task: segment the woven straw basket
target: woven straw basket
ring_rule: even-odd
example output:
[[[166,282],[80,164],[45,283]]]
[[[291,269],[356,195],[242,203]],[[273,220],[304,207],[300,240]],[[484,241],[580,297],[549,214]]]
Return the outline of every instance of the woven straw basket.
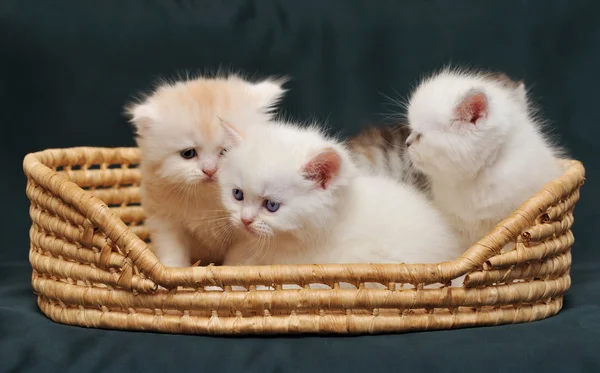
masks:
[[[242,267],[217,266],[173,268],[163,266],[147,246],[149,239],[140,202],[139,150],[135,148],[73,148],[48,150],[27,155],[24,160],[28,197],[31,201],[30,260],[33,270],[32,283],[41,311],[56,322],[87,327],[197,334],[374,333],[443,329],[528,322],[552,316],[561,309],[563,297],[570,285],[573,212],[584,177],[584,167],[577,161],[564,161],[564,175],[548,184],[455,261],[436,264],[289,265]],[[467,274],[462,287],[448,287],[449,281]],[[377,282],[388,287],[383,289],[364,288],[364,282]],[[309,289],[311,283],[328,284],[332,289]],[[358,289],[340,289],[339,282],[353,283]],[[516,244],[512,251],[502,252],[502,247],[511,242]],[[296,284],[302,288],[282,289],[282,284]],[[244,286],[248,291],[234,291],[231,286]],[[257,285],[271,286],[273,290],[257,290]],[[209,285],[221,287],[222,291],[208,290]]]

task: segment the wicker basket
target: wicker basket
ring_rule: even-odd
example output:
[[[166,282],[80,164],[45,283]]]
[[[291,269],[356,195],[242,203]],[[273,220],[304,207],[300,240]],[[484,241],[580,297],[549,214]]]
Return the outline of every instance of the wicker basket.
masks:
[[[24,160],[28,197],[31,201],[30,260],[33,270],[32,283],[41,311],[56,322],[89,327],[198,334],[372,333],[443,329],[528,322],[552,316],[561,309],[563,296],[570,284],[573,212],[584,177],[584,167],[577,161],[564,161],[565,174],[549,184],[456,260],[433,265],[375,264],[347,265],[303,265],[236,267],[219,266],[172,268],[163,266],[147,246],[149,239],[140,202],[139,150],[135,148],[70,148],[44,151],[27,155]],[[365,281],[386,284],[386,289],[364,289]],[[462,287],[448,287],[448,282],[467,274]],[[308,289],[311,283],[327,284],[333,289]],[[339,282],[354,283],[358,289],[340,289]],[[297,284],[303,288],[295,290],[281,289],[283,284]],[[504,253],[500,250],[510,242],[516,243],[515,249]],[[257,290],[257,285],[273,286],[274,290]],[[235,285],[245,287],[247,291],[233,291]],[[207,290],[212,286],[222,287],[222,291]]]

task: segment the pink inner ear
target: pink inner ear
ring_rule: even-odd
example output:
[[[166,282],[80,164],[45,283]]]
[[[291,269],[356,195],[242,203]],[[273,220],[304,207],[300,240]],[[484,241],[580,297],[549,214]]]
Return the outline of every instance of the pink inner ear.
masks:
[[[483,92],[476,91],[472,92],[469,92],[456,108],[456,114],[459,120],[476,124],[479,119],[487,117],[488,111],[488,103],[486,95]]]
[[[331,180],[333,180],[339,171],[341,163],[341,159],[338,153],[332,149],[327,149],[312,158],[304,167],[302,171],[304,177],[308,180],[314,181],[317,185],[323,189],[326,189]]]
[[[219,117],[216,117],[219,119],[222,126],[230,142],[234,145],[238,145],[242,140],[242,132],[238,129],[225,120]]]

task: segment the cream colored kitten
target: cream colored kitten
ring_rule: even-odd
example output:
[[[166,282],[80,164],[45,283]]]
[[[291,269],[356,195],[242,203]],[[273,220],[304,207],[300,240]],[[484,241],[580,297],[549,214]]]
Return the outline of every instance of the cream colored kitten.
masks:
[[[563,173],[556,160],[560,153],[544,136],[528,105],[526,90],[522,82],[515,82],[502,74],[483,74],[446,70],[441,73],[423,81],[413,93],[408,108],[408,118],[412,133],[407,140],[408,152],[414,165],[430,179],[432,196],[435,203],[446,215],[461,239],[463,246],[468,247],[478,241],[496,225],[542,188],[545,184]]]
[[[142,204],[147,215],[146,223],[151,233],[152,248],[163,264],[177,267],[188,266],[199,260],[204,264],[222,262],[224,254],[230,243],[232,231],[218,197],[217,177],[222,157],[235,144],[223,129],[220,121],[224,118],[239,123],[241,132],[248,130],[246,123],[270,121],[272,109],[284,92],[279,82],[268,80],[257,83],[251,83],[236,76],[209,79],[202,78],[162,85],[141,102],[130,106],[128,112],[137,131],[137,142],[142,151]]]
[[[303,129],[292,125],[272,122],[270,126],[260,126],[254,131],[236,135],[235,127],[227,126],[238,143],[223,160],[220,181],[222,202],[230,214],[231,221],[239,230],[241,239],[228,252],[225,264],[230,265],[333,263],[432,263],[455,259],[462,253],[462,249],[441,216],[420,192],[412,187],[400,183],[388,177],[376,176],[356,168],[349,152],[342,144],[326,137],[315,127]]]

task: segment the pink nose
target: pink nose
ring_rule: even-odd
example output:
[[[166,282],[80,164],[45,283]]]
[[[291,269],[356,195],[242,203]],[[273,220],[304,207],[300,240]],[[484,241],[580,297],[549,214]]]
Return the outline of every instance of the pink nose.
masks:
[[[248,225],[252,224],[253,220],[252,218],[248,219],[249,218],[241,218],[241,220],[245,226],[250,226]]]
[[[203,167],[202,172],[209,177],[211,177],[215,174],[217,170],[213,168],[208,169],[204,169]]]

